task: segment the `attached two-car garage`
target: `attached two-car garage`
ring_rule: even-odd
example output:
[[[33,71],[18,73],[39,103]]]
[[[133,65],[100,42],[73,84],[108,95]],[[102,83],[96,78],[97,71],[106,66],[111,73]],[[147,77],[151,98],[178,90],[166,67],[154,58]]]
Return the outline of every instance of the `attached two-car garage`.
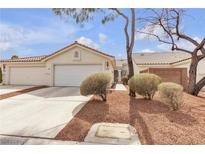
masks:
[[[102,70],[102,65],[54,65],[54,75],[53,73],[54,81],[54,86],[80,86],[81,82],[88,76],[91,74],[99,72]],[[11,67],[10,70],[10,84],[15,85],[45,85],[46,81],[46,68],[44,67]]]
[[[74,43],[51,54],[46,56],[40,56],[17,58],[0,61],[1,67],[3,71],[3,84],[20,85],[36,85],[59,86],[80,86],[81,82],[90,75],[99,72],[106,72],[112,74],[115,66],[115,58],[112,56],[75,42]]]
[[[88,76],[91,74],[96,73],[102,71],[102,65],[82,65],[78,64],[80,65],[55,65],[54,68],[54,86],[80,86],[81,82]]]
[[[53,78],[54,86],[80,86],[81,82],[88,76],[91,74],[99,72],[103,71],[102,70],[102,65],[94,65],[88,64],[90,65],[54,65],[54,69]],[[10,76],[9,80],[10,84],[15,85],[46,85],[46,67],[37,67],[31,66],[33,67],[27,66],[29,67],[10,67]]]

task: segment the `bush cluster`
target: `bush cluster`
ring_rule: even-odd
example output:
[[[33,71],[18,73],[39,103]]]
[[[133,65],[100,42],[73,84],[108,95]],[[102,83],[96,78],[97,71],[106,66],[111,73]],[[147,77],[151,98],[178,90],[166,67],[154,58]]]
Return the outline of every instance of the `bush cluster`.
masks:
[[[183,92],[183,87],[180,85],[175,83],[169,82],[163,82],[165,83],[161,83],[158,87],[160,99],[164,104],[168,105],[170,109],[175,110],[177,110],[180,106],[182,102]]]
[[[80,89],[80,93],[85,96],[90,95],[92,94],[97,95],[101,97],[103,101],[106,101],[107,97],[107,90],[111,85],[111,75],[108,73],[98,73],[91,75],[84,80],[81,84]]]
[[[161,78],[158,76],[154,74],[148,73],[140,73],[142,74],[135,75],[129,79],[128,83],[130,90],[139,94],[143,96],[144,96],[145,99],[152,99],[154,95],[157,90],[158,86],[161,82]]]

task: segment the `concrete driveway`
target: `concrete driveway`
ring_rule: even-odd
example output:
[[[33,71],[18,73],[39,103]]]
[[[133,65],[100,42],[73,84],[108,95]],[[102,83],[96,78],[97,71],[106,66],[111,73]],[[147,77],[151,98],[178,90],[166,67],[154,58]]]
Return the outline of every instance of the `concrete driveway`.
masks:
[[[22,86],[8,85],[0,85],[0,95],[5,94],[12,92],[13,92],[25,89],[33,87],[34,86]]]
[[[49,138],[54,138],[60,130],[64,128],[64,127],[72,118],[85,104],[92,96],[87,97],[81,96],[79,92],[79,88],[73,87],[48,87],[50,88],[45,88],[34,91],[17,96],[5,99],[0,101],[0,134],[18,136],[27,136]]]

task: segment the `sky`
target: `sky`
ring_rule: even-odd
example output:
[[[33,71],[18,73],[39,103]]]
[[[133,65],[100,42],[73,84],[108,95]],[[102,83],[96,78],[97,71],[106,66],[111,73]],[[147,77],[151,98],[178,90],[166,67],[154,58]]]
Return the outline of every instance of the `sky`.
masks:
[[[76,41],[97,49],[114,56],[118,59],[122,58],[126,58],[125,41],[125,37],[123,29],[124,23],[123,18],[118,18],[114,21],[108,23],[104,25],[101,24],[101,15],[96,14],[93,20],[85,24],[83,27],[77,24],[71,19],[58,17],[54,14],[51,9],[0,9],[0,59],[7,59],[14,55],[21,57],[31,56],[46,55],[64,47]],[[185,32],[198,41],[205,37],[205,9],[186,9],[186,15],[182,21],[181,28]],[[170,47],[160,43],[155,38],[149,38],[149,39],[142,34],[136,34],[134,52],[153,52],[170,51]],[[193,45],[181,40],[178,44],[189,49],[194,49]],[[138,17],[143,16],[144,10],[142,9],[136,9],[137,15]],[[130,13],[128,9],[121,9],[126,14]],[[160,34],[161,30],[156,28],[156,33]],[[137,23],[136,29],[140,28]]]

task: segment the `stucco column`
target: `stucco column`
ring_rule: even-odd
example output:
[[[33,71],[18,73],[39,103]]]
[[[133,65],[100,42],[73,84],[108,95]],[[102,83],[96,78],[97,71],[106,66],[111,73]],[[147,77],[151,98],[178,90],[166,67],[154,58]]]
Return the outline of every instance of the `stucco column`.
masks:
[[[121,70],[118,70],[118,82],[121,82]]]

